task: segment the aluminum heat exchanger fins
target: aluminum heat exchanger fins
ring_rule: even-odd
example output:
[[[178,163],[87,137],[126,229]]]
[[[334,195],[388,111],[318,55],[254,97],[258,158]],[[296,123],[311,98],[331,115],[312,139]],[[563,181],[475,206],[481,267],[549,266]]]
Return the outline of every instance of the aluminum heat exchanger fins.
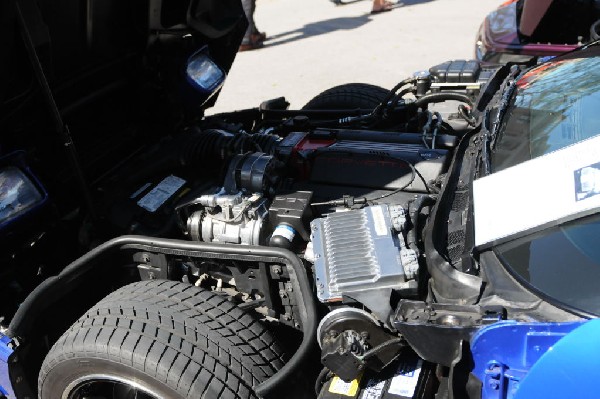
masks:
[[[349,296],[374,290],[391,288],[399,290],[414,288],[414,284],[407,283],[400,255],[402,236],[398,234],[392,222],[394,216],[398,222],[398,215],[403,218],[403,210],[399,207],[389,207],[385,204],[352,211],[335,213],[323,218],[314,220],[311,224],[317,291],[318,298],[324,302],[339,300],[345,295]]]

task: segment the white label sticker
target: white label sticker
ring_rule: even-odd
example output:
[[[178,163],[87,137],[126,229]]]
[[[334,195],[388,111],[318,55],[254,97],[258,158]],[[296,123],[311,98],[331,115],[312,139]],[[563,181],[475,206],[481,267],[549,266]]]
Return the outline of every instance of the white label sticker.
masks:
[[[130,199],[134,199],[135,198],[143,192],[152,185],[150,184],[152,183],[147,183],[141,187],[136,191],[132,194],[131,193]]]
[[[184,185],[186,181],[178,177],[170,175],[161,181],[161,182],[136,203],[141,207],[150,212],[154,212]]]
[[[413,397],[421,373],[422,361],[420,358],[415,367],[407,370],[405,364],[401,364],[395,376],[391,381],[388,391],[391,394],[408,397]]]
[[[386,381],[385,380],[377,383],[372,379],[367,385],[367,386],[363,391],[360,399],[380,399],[382,395]]]
[[[329,392],[341,395],[354,397],[358,390],[359,383],[359,379],[352,380],[351,382],[346,382],[339,378],[340,377],[335,376],[332,381],[329,388]]]
[[[475,245],[484,248],[521,237],[580,217],[600,212],[600,195],[596,195],[600,188],[600,135],[594,137],[478,179],[473,184],[473,192],[475,227]],[[540,199],[534,202],[525,199]]]
[[[389,230],[386,225],[383,210],[380,206],[374,206],[370,208],[372,213],[376,234],[379,236],[384,236],[389,234]]]

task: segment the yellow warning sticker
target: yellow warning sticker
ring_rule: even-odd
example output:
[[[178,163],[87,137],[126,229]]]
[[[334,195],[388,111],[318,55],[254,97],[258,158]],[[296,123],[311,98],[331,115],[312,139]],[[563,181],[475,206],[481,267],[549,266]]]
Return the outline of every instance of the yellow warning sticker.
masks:
[[[329,389],[330,393],[338,394],[351,397],[355,397],[358,391],[361,376],[355,379],[350,382],[346,382],[341,379],[336,375],[332,380]]]

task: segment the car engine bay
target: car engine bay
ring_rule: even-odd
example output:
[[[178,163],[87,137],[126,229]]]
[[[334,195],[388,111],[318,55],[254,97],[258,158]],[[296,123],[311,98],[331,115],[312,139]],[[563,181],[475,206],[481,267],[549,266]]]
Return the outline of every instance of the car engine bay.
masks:
[[[1,335],[20,356],[11,365],[11,380],[20,398],[32,396],[39,376],[39,392],[51,370],[57,352],[69,338],[78,343],[78,329],[104,322],[97,335],[122,326],[111,318],[129,317],[130,328],[120,341],[139,333],[134,349],[149,333],[132,329],[142,317],[162,323],[168,308],[141,316],[118,305],[117,316],[99,308],[108,302],[153,300],[153,292],[185,302],[190,291],[210,298],[187,309],[178,310],[166,330],[154,329],[157,341],[165,339],[161,360],[174,340],[186,347],[188,323],[202,319],[199,329],[207,328],[204,359],[226,357],[231,366],[240,357],[241,378],[250,375],[247,394],[230,397],[283,397],[280,390],[291,387],[287,397],[353,398],[480,398],[482,389],[494,385],[474,374],[468,343],[480,328],[502,321],[574,321],[580,318],[523,288],[491,251],[474,251],[472,181],[485,173],[489,134],[497,128],[523,65],[486,65],[476,61],[452,60],[415,73],[389,90],[367,84],[346,84],[321,93],[299,110],[290,110],[285,98],[269,99],[256,108],[207,116],[185,102],[191,89],[161,90],[173,78],[169,73],[143,70],[157,80],[132,91],[128,77],[95,92],[87,79],[102,87],[98,72],[64,85],[57,96],[75,93],[76,102],[59,110],[49,90],[46,99],[58,116],[57,131],[64,142],[57,145],[38,127],[48,121],[11,118],[39,105],[27,100],[6,118],[10,131],[0,159],[0,190],[9,187],[0,211],[13,224],[8,228],[0,222],[2,280],[7,287],[0,294]],[[172,32],[157,30],[158,51],[143,54],[168,69],[179,62],[202,64],[225,76],[219,67],[234,59],[205,45],[200,51],[187,33],[178,30],[181,41],[171,48]],[[243,320],[246,324],[220,336],[230,341],[225,351],[208,337]],[[219,84],[202,94],[200,108],[211,103]],[[102,397],[103,384],[78,397]],[[140,60],[127,54],[122,65],[135,65]],[[36,131],[33,140],[19,136],[22,131]],[[69,133],[77,130],[78,155]],[[257,352],[233,352],[255,344]],[[209,19],[213,4],[198,14]],[[485,375],[498,379],[493,364]],[[55,154],[62,145],[70,158]],[[229,37],[214,35],[223,42],[236,42]],[[45,82],[41,64],[36,79]],[[81,87],[92,93],[80,100]],[[133,100],[144,100],[136,112]],[[60,120],[62,114],[70,121],[69,127]],[[5,156],[5,148],[20,149]],[[27,195],[13,194],[26,187]]]

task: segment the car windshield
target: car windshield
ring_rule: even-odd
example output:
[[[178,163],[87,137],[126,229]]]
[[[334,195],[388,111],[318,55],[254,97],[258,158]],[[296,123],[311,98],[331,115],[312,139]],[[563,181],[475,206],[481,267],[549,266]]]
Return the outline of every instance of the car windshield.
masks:
[[[492,157],[492,170],[496,172],[576,143],[600,134],[600,45],[585,51],[576,52],[539,66],[523,74],[516,83],[517,87],[503,121]],[[600,215],[596,214],[547,229],[539,233],[497,247],[493,250],[513,272],[535,289],[570,307],[600,315],[600,246],[596,242],[596,237],[600,236]],[[600,164],[590,166],[581,180],[579,189],[596,195],[595,181],[600,182]]]
[[[492,156],[493,171],[498,171],[516,165],[525,161],[560,149],[580,141],[600,134],[600,69],[600,51],[594,51],[598,56],[582,58],[568,58],[539,66],[524,74],[517,82],[517,89],[505,116],[497,141],[497,145]],[[600,50],[600,46],[595,46],[593,50]]]
[[[545,230],[541,233],[495,247],[495,251],[504,264],[509,266],[520,278],[542,293],[571,307],[593,314],[600,315],[600,292],[598,288],[600,281],[600,247],[597,242],[597,238],[600,232],[600,215],[595,215]]]

